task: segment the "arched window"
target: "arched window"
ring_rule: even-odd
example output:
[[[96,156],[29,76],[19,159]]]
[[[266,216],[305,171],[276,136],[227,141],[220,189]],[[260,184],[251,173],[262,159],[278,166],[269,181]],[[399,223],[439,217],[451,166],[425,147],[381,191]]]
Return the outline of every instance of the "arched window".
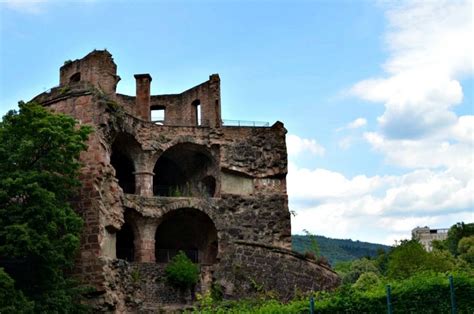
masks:
[[[218,241],[216,228],[212,220],[204,213],[199,210],[190,208],[181,208],[173,211],[165,215],[160,225],[158,226],[155,237],[155,255],[157,263],[167,263],[172,258],[181,250],[194,262],[206,265],[210,265],[216,262],[218,250]]]
[[[212,175],[216,170],[216,166],[214,160],[206,147],[200,145],[189,143],[181,143],[170,148],[162,154],[155,165],[153,172],[155,173],[153,180],[154,195],[177,197],[213,197],[215,193],[216,183]]]
[[[135,171],[136,171],[134,161],[140,153],[140,145],[133,136],[127,133],[118,133],[112,146],[112,151],[110,159],[111,165],[114,167],[119,185],[122,189],[124,193],[133,194],[136,192]]]

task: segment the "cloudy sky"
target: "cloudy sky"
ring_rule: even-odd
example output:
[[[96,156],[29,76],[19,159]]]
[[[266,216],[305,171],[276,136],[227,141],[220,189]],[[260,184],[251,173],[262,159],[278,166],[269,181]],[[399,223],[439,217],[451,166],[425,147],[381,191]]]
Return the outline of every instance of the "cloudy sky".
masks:
[[[448,227],[459,221],[474,222],[474,172],[473,1],[279,1],[106,1],[0,0],[0,114],[14,108],[18,100],[26,100],[58,84],[58,69],[66,60],[80,58],[93,49],[108,49],[114,56],[122,80],[118,87],[119,92],[133,95],[135,91],[133,73],[149,73],[153,76],[152,93],[158,94],[179,92],[206,80],[211,72],[221,75],[223,118],[265,121],[283,121],[288,131],[287,139],[289,159],[288,189],[291,209],[296,214],[292,219],[293,233],[301,233],[305,229],[315,234],[390,244],[399,239],[409,237],[412,228],[423,225],[437,228]]]

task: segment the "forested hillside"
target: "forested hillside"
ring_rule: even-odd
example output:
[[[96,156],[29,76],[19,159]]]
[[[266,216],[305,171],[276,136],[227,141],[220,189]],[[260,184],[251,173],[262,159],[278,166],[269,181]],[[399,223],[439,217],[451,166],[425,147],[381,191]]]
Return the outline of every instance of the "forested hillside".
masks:
[[[379,249],[387,250],[391,247],[384,245],[358,241],[354,241],[349,239],[334,239],[321,236],[314,236],[319,247],[321,255],[326,257],[332,265],[340,261],[350,261],[359,258],[369,256],[376,256]],[[307,251],[311,251],[311,235],[292,235],[292,249],[303,254]]]

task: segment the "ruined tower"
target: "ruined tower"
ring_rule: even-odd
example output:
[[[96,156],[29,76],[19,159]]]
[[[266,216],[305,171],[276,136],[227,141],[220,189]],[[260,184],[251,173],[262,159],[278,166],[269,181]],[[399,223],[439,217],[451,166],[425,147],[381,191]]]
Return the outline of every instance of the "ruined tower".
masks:
[[[84,124],[93,125],[94,133],[89,137],[88,150],[81,155],[83,166],[80,178],[83,184],[74,206],[84,219],[85,223],[76,271],[82,279],[97,288],[95,308],[104,311],[133,311],[156,308],[167,304],[183,302],[188,297],[180,295],[165,283],[163,276],[164,267],[180,249],[201,268],[201,278],[197,290],[203,292],[213,285],[221,289],[225,298],[240,298],[255,293],[255,281],[265,289],[274,291],[282,299],[289,299],[295,291],[319,290],[334,287],[339,280],[336,274],[326,266],[291,251],[291,230],[286,188],[287,158],[285,139],[286,130],[280,121],[270,125],[238,122],[227,123],[221,119],[220,77],[215,73],[206,81],[179,94],[150,95],[152,77],[148,74],[136,74],[136,97],[115,93],[120,78],[111,54],[106,51],[94,51],[81,59],[67,62],[60,68],[60,85],[33,99],[54,111],[69,114]]]

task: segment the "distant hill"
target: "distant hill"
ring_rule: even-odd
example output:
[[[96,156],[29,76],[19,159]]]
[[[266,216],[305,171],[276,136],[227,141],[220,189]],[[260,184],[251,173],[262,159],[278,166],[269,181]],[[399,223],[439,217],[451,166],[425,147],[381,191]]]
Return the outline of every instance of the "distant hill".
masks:
[[[332,265],[340,261],[348,261],[368,256],[376,256],[378,249],[389,250],[390,246],[379,244],[358,241],[354,241],[349,239],[334,239],[321,236],[315,236],[320,249],[320,254],[326,257]],[[292,235],[292,249],[298,252],[303,253],[311,249],[311,244],[309,236],[305,235]]]

